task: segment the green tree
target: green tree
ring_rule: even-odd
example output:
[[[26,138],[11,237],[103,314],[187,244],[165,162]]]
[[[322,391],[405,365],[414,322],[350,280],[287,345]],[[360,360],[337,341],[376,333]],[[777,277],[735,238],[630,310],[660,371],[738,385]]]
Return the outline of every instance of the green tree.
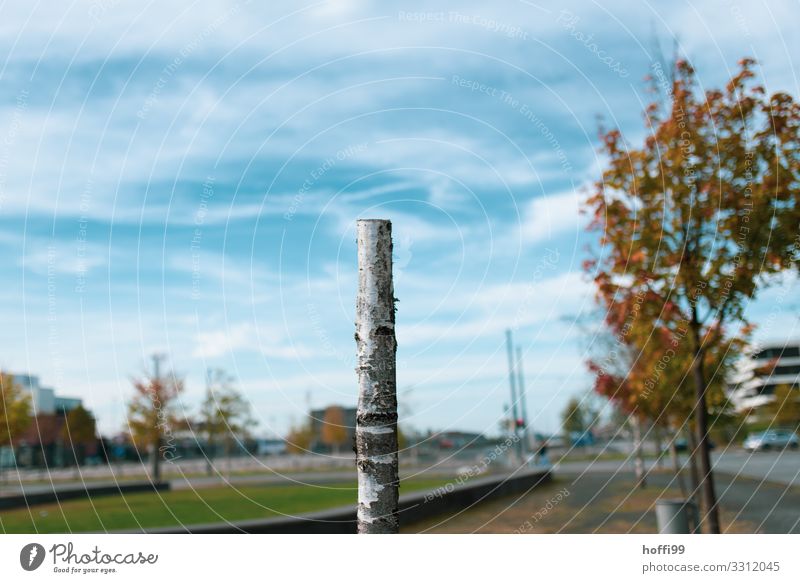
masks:
[[[674,470],[682,493],[687,493],[681,474],[675,443],[682,429],[688,428],[694,403],[691,392],[685,389],[687,382],[686,371],[691,369],[693,356],[687,343],[683,343],[666,327],[653,322],[641,314],[643,302],[655,300],[645,297],[632,298],[627,294],[601,296],[605,313],[605,332],[594,335],[593,344],[597,353],[586,363],[594,376],[594,391],[610,400],[626,417],[634,432],[636,446],[641,445],[636,436],[645,420],[650,423],[653,431],[672,435],[670,450]],[[733,368],[734,362],[744,349],[744,339],[730,339],[709,349],[706,353],[705,369],[715,371],[708,384],[708,404],[716,426],[732,417],[731,407],[725,394],[725,380]],[[700,484],[694,447],[690,450],[689,466],[693,492],[698,492]],[[640,485],[644,485],[644,466],[640,448],[635,447],[637,478]],[[742,335],[746,339],[746,330],[741,330]]]
[[[767,414],[771,416],[770,423],[771,427],[778,427],[790,429],[796,431],[800,431],[800,391],[789,385],[781,385],[776,388],[773,401],[768,404],[765,408]]]
[[[567,438],[569,438],[571,433],[583,433],[588,427],[588,414],[585,407],[580,399],[576,397],[571,397],[562,413],[562,428]]]
[[[708,353],[728,340],[725,333],[744,324],[744,306],[776,275],[794,264],[800,188],[800,107],[784,92],[767,97],[763,88],[752,82],[754,61],[745,58],[740,69],[723,90],[698,91],[693,69],[687,62],[675,63],[670,103],[664,109],[656,102],[646,110],[646,138],[639,149],[626,143],[618,129],[603,133],[603,151],[607,158],[605,169],[588,204],[592,217],[592,227],[601,232],[598,259],[590,265],[600,296],[648,297],[641,305],[642,316],[654,326],[665,327],[691,355],[686,372],[693,385],[694,415],[706,531],[721,532],[709,452]]]
[[[12,375],[0,371],[0,451],[5,447],[13,447],[13,441],[28,428],[32,420],[30,397],[25,390],[16,383]],[[2,472],[2,465],[0,465],[0,472]]]
[[[62,443],[68,443],[74,459],[76,467],[82,462],[85,450],[85,444],[90,441],[96,438],[96,421],[90,412],[81,405],[67,413],[64,424],[61,429],[60,436]]]
[[[163,376],[156,370],[151,374],[146,374],[141,378],[132,380],[135,392],[127,407],[127,423],[132,440],[140,455],[142,451],[149,452],[152,465],[151,480],[157,482],[161,477],[161,459],[176,460],[174,432],[181,422],[175,411],[175,404],[184,387],[184,381],[173,372]]]
[[[287,452],[298,454],[309,453],[313,436],[313,432],[310,420],[309,418],[303,422],[296,424],[293,423],[286,437],[286,442]]]
[[[207,446],[206,454],[207,470],[210,474],[212,470],[212,460],[218,446],[222,444],[226,458],[230,460],[234,445],[249,436],[250,430],[256,423],[252,416],[250,404],[244,397],[233,385],[233,379],[224,370],[219,369],[209,372],[205,397],[201,405],[198,424],[201,433],[205,439]]]

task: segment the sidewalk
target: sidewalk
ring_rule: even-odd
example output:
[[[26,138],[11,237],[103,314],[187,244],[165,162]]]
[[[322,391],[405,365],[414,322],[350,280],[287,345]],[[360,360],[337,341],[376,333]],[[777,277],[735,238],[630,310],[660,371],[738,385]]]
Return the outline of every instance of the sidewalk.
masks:
[[[552,483],[520,497],[510,497],[475,506],[454,516],[447,516],[409,526],[403,532],[465,533],[470,532],[493,533],[653,533],[657,531],[653,502],[659,497],[670,498],[680,497],[680,493],[671,473],[663,472],[650,474],[645,490],[636,489],[630,472],[610,473],[592,472],[582,474],[556,474]],[[723,531],[731,533],[800,533],[800,489],[718,474],[714,477],[720,502]]]

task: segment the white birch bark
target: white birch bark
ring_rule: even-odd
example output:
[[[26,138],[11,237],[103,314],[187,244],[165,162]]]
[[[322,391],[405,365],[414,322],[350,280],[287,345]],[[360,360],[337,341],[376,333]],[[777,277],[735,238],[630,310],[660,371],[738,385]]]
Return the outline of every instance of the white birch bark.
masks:
[[[358,532],[365,534],[398,533],[398,465],[395,314],[392,274],[392,253],[391,222],[387,220],[358,220],[357,227],[359,282],[356,311],[356,340],[358,356],[357,368],[359,387],[356,432],[356,461],[358,476],[358,507],[357,514]]]

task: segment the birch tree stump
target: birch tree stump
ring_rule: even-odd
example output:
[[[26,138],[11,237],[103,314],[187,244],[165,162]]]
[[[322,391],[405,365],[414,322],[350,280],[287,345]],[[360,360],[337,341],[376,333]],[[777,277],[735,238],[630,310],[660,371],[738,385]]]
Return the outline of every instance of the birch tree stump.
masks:
[[[356,340],[358,357],[357,366],[359,389],[356,430],[356,461],[358,477],[358,500],[357,521],[359,534],[398,533],[398,462],[395,316],[392,271],[392,253],[391,222],[387,220],[358,220],[357,225],[359,284],[356,309]]]

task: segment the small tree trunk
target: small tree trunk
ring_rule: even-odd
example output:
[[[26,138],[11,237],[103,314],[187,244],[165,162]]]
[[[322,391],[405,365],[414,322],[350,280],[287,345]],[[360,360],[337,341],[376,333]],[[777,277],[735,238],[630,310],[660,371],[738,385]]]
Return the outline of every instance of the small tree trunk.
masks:
[[[697,444],[693,427],[687,426],[685,432],[687,439],[689,471],[691,484],[692,496],[697,507],[700,508],[700,476],[697,464]]]
[[[75,470],[74,474],[76,478],[80,478],[80,462],[82,458],[82,453],[81,448],[83,447],[82,444],[73,444],[73,454],[75,461]]]
[[[215,446],[211,444],[211,440],[207,441],[205,457],[207,476],[213,476],[213,470],[212,457],[214,454],[213,449]]]
[[[161,445],[161,440],[160,436],[155,439],[153,454],[152,459],[152,482],[155,483],[160,482],[160,461],[161,453],[160,449]]]
[[[642,454],[641,420],[635,415],[631,415],[631,422],[633,434],[634,464],[637,486],[641,488],[646,488],[646,478],[643,455]]]
[[[695,361],[693,369],[693,375],[695,386],[696,405],[695,409],[696,421],[696,436],[698,448],[698,457],[701,481],[701,497],[703,504],[702,520],[706,522],[708,534],[720,534],[719,516],[710,457],[710,448],[708,440],[708,415],[706,399],[706,385],[703,368],[703,353],[698,349],[695,354]]]
[[[670,440],[669,449],[672,465],[681,494],[682,498],[687,499],[688,494],[684,478],[682,472],[676,445],[677,433]]]
[[[654,424],[653,429],[653,433],[655,445],[656,457],[656,462],[657,467],[661,468],[664,466],[664,462],[665,452],[663,451],[663,447],[662,430],[660,424]]]
[[[395,361],[396,353],[394,295],[392,276],[392,255],[391,222],[384,220],[358,220],[357,225],[359,280],[356,320],[356,338],[358,357],[359,394],[356,429],[356,461],[358,476],[358,532],[368,534],[395,533],[399,532],[398,513],[398,455],[396,377]]]

